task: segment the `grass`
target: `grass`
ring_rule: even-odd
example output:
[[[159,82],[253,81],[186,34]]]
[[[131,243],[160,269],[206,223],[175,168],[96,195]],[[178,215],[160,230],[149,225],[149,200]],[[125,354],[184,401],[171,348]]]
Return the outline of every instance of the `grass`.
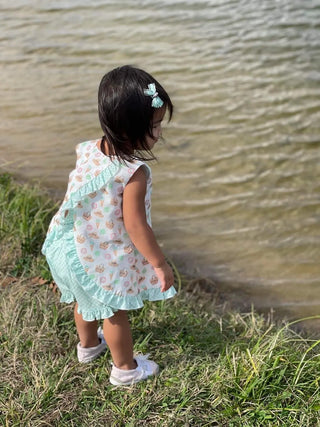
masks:
[[[277,324],[252,310],[251,313],[225,312],[210,299],[210,294],[198,291],[189,292],[176,271],[177,284],[181,289],[179,295],[171,300],[159,303],[147,303],[143,309],[130,312],[136,352],[151,352],[151,357],[160,364],[161,371],[159,377],[125,388],[116,388],[109,383],[110,361],[109,353],[89,365],[81,365],[77,362],[75,348],[78,341],[73,320],[72,306],[59,304],[59,294],[31,278],[26,266],[16,281],[8,283],[5,278],[12,269],[12,259],[2,271],[0,287],[0,425],[9,426],[241,426],[320,426],[320,401],[319,386],[320,376],[319,341],[299,335],[287,324]],[[32,263],[32,275],[41,273],[43,266],[38,253],[32,252],[37,261]],[[38,235],[39,240],[43,239],[42,230]],[[51,207],[49,202],[43,217]],[[17,245],[17,240],[12,237],[12,243]]]
[[[9,271],[12,275],[17,276],[22,274],[26,271],[32,274],[40,272],[48,277],[48,269],[42,256],[40,256],[40,248],[51,218],[57,209],[57,205],[46,194],[42,193],[37,186],[22,185],[15,182],[9,174],[5,173],[0,174],[0,241],[1,245],[0,260],[0,271]]]

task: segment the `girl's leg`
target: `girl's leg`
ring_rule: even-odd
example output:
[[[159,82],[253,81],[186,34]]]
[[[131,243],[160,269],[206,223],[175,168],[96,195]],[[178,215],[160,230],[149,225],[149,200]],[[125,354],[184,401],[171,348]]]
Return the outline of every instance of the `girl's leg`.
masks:
[[[78,304],[76,303],[74,311],[74,315],[76,326],[80,341],[81,347],[85,348],[94,347],[100,343],[97,334],[97,328],[98,324],[97,320],[89,322],[84,320],[81,314],[77,314]]]
[[[114,365],[119,369],[130,370],[134,369],[138,366],[133,358],[133,343],[130,325],[126,311],[119,310],[110,318],[104,319],[103,331],[105,339],[110,350]]]

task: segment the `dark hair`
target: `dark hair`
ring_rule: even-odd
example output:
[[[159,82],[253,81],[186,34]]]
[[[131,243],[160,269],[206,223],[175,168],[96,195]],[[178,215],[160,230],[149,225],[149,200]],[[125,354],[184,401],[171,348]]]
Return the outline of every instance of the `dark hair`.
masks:
[[[144,89],[147,89],[150,83],[154,83],[159,96],[164,104],[162,108],[167,108],[169,115],[169,122],[173,112],[173,105],[169,96],[162,86],[149,74],[142,70],[129,65],[116,68],[105,74],[100,83],[98,94],[98,108],[100,124],[104,134],[102,138],[112,150],[119,160],[130,161],[135,159],[144,160],[153,160],[155,157],[149,148],[146,139],[147,136],[152,137],[152,123],[154,114],[157,109],[151,106],[152,98],[144,94]],[[148,158],[142,153],[148,153]]]

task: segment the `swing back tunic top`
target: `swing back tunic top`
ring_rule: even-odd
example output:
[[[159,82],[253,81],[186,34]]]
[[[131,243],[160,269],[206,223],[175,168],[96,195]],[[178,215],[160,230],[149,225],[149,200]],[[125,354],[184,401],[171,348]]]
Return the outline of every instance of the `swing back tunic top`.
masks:
[[[124,188],[138,167],[144,167],[147,175],[147,186],[145,200],[147,222],[151,227],[151,191],[152,187],[151,172],[149,166],[138,160],[124,163],[111,156],[104,155],[99,149],[96,140],[81,143],[76,148],[77,160],[75,169],[70,173],[68,187],[64,200],[57,213],[52,218],[42,250],[48,262],[53,278],[61,292],[61,301],[69,303],[74,301],[78,302],[78,311],[86,321],[111,317],[118,309],[127,310],[141,308],[144,300],[156,301],[172,297],[176,293],[174,286],[162,293],[160,289],[161,284],[151,264],[138,252],[125,229],[122,214],[122,200]]]

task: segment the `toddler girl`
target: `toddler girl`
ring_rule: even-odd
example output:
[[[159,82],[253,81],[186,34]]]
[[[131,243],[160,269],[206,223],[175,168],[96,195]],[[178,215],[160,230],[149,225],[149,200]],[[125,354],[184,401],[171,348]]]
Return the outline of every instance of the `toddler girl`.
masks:
[[[167,263],[152,231],[150,214],[151,170],[145,161],[155,159],[151,150],[161,136],[161,124],[166,112],[171,120],[173,106],[168,94],[154,78],[144,71],[130,66],[124,66],[112,70],[103,77],[100,84],[98,96],[99,119],[104,134],[102,139],[81,143],[76,147],[77,159],[75,169],[70,173],[68,188],[63,203],[51,222],[43,248],[53,277],[61,292],[61,301],[68,303],[76,301],[74,316],[80,341],[77,347],[78,361],[85,363],[92,361],[105,351],[107,343],[110,350],[113,362],[110,380],[113,385],[128,385],[145,379],[159,371],[158,365],[143,355],[133,355],[132,336],[126,310],[141,308],[144,300],[164,300],[175,295],[173,272]],[[97,328],[99,319],[104,319],[103,330]]]

